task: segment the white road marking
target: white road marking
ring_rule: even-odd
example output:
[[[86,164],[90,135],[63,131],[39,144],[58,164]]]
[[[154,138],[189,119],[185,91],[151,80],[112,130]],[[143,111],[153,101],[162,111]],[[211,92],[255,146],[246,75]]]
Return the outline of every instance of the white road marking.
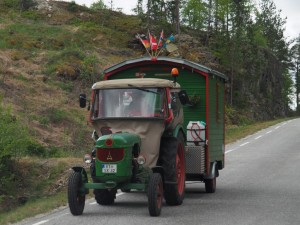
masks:
[[[240,145],[241,147],[246,145],[250,143],[251,142],[246,142]]]
[[[235,148],[227,150],[226,152],[225,150],[225,154],[232,152],[238,149],[240,149],[238,148],[246,145],[250,143],[251,142],[246,142],[242,144]],[[274,128],[276,129],[280,128],[280,127],[285,125],[291,122],[291,120],[290,120],[286,122],[285,122],[282,124]],[[256,137],[253,139],[257,140],[264,136],[265,135],[260,135]],[[271,130],[267,132],[264,134],[268,134],[273,132],[273,130]],[[242,138],[241,140],[242,140],[250,137],[244,137],[246,138]]]
[[[232,149],[225,151],[225,154],[229,153],[236,150],[237,149]]]
[[[37,223],[31,224],[34,225],[40,225],[48,222],[50,220],[45,220],[41,221]]]

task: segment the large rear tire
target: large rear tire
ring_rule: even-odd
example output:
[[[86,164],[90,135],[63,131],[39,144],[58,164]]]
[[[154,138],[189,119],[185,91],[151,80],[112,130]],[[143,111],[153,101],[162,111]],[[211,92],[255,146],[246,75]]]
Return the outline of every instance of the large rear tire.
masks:
[[[164,195],[167,205],[181,205],[183,201],[184,197],[185,189],[185,168],[184,145],[184,139],[182,133],[180,133],[177,138],[171,137],[162,139],[161,149],[160,162],[164,170]]]
[[[73,172],[70,176],[69,178],[68,187],[68,201],[70,210],[73,215],[81,215],[83,212],[85,204],[85,192],[82,190],[83,186],[82,177],[81,173],[77,172]]]
[[[109,205],[113,204],[116,197],[116,190],[114,189],[109,190],[103,189],[95,189],[94,192],[96,202],[100,205]]]
[[[148,204],[149,214],[152,216],[159,216],[161,213],[162,204],[163,194],[163,184],[161,176],[159,173],[155,173],[151,175],[148,188]]]

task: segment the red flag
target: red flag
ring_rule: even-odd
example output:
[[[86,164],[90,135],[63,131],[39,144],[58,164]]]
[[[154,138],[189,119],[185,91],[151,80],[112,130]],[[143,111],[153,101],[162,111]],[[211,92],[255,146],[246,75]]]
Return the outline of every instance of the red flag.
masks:
[[[157,50],[158,46],[155,38],[149,31],[149,37],[151,50]]]
[[[159,43],[158,41],[158,46],[160,49],[163,45],[163,41],[164,37],[163,29],[160,34]]]

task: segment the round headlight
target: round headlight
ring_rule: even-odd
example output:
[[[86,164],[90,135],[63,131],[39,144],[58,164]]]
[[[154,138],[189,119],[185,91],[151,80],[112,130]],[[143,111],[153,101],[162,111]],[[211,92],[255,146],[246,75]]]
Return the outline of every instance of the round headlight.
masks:
[[[92,162],[92,158],[90,154],[85,154],[84,159],[85,163],[90,164]]]
[[[144,156],[143,155],[139,155],[137,159],[138,164],[141,165],[145,164],[146,160]]]

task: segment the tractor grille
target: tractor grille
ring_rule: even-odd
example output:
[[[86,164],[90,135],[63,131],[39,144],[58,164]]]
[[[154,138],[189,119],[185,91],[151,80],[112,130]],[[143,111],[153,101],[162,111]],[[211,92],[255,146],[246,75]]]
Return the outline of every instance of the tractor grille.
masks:
[[[105,162],[116,162],[122,160],[124,157],[124,149],[122,148],[98,148],[97,151],[97,157],[100,161]]]

